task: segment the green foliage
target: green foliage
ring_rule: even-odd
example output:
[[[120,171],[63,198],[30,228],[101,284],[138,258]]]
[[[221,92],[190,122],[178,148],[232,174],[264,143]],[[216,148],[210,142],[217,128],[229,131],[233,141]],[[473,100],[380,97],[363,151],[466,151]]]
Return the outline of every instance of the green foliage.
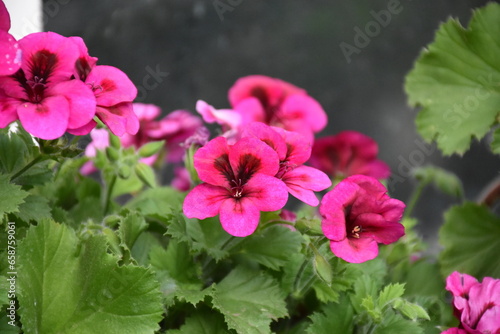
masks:
[[[218,314],[203,312],[199,311],[187,318],[185,323],[180,329],[176,330],[170,330],[165,333],[167,334],[227,334],[231,333],[227,329],[224,320],[220,314]]]
[[[213,302],[214,307],[220,311],[224,316],[229,328],[235,329],[238,333],[247,334],[259,333],[257,334],[271,333],[270,328],[271,321],[286,316],[287,312],[285,301],[285,296],[279,287],[278,283],[269,276],[252,270],[241,267],[237,267],[215,287]]]
[[[24,203],[25,198],[29,195],[29,193],[21,189],[21,187],[17,185],[10,183],[10,176],[0,174],[0,221],[4,214],[8,213],[19,212],[19,206]]]
[[[459,178],[454,174],[441,168],[434,166],[427,166],[423,167],[420,167],[414,170],[413,173],[414,177],[419,181],[424,184],[432,184],[438,189],[442,192],[450,196],[454,197],[459,198],[463,196],[463,187],[461,182]]]
[[[457,271],[474,276],[479,279],[486,276],[495,277],[500,277],[500,266],[498,260],[498,254],[500,254],[500,219],[491,213],[486,207],[472,203],[465,203],[464,205],[452,207],[445,215],[445,221],[440,231],[439,236],[440,243],[444,248],[439,257],[442,273],[445,277],[453,271]]]
[[[19,243],[19,271],[18,282],[20,310],[24,333],[94,333],[98,332],[111,333],[150,333],[158,328],[157,322],[161,319],[162,310],[158,285],[151,270],[135,266],[117,266],[117,258],[107,253],[107,246],[104,238],[99,236],[91,237],[80,242],[71,228],[48,221],[42,221],[38,226],[30,228],[25,239]]]
[[[354,310],[348,301],[346,296],[344,294],[339,303],[330,303],[325,305],[321,310],[310,316],[312,323],[307,329],[307,333],[312,334],[334,334],[353,333],[354,327]]]
[[[411,105],[423,107],[416,119],[418,131],[428,141],[435,141],[445,155],[454,153],[463,154],[469,147],[472,138],[481,139],[495,123],[500,110],[500,68],[498,61],[500,54],[500,4],[491,3],[485,7],[475,11],[467,29],[461,26],[457,20],[451,19],[442,25],[436,35],[435,41],[423,50],[412,71],[407,75],[405,88]]]

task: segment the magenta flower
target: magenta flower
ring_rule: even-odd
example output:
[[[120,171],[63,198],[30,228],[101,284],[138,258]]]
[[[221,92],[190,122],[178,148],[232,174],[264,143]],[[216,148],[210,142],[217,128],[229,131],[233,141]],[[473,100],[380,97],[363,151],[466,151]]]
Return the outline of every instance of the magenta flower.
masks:
[[[322,217],[322,231],[330,241],[330,248],[335,255],[350,263],[361,263],[375,258],[378,254],[378,243],[389,244],[395,242],[405,234],[403,225],[399,223],[405,207],[404,203],[396,199],[392,199],[386,194],[387,190],[381,183],[374,178],[362,175],[354,175],[343,180],[323,197],[319,210]]]
[[[230,109],[216,109],[211,105],[202,100],[198,100],[196,104],[196,109],[206,123],[217,123],[221,125],[223,131],[239,128],[242,123],[242,117],[237,111]]]
[[[14,37],[10,34],[8,32],[11,26],[10,16],[4,3],[0,0],[0,53],[3,57],[0,57],[0,76],[9,75],[14,74],[20,68],[21,64],[21,51],[17,42]]]
[[[198,150],[194,156],[194,165],[200,179],[205,182],[192,189],[186,197],[183,206],[184,214],[189,218],[203,219],[219,215],[221,224],[225,231],[234,236],[243,237],[252,234],[258,226],[261,211],[275,211],[280,209],[286,204],[288,197],[286,185],[274,176],[279,171],[279,158],[277,152],[256,138],[243,138],[233,145],[228,145],[225,137],[217,137]]]
[[[480,284],[473,276],[454,272],[447,277],[446,284],[446,289],[452,293],[453,299],[454,314],[460,321],[459,327],[449,329],[442,333],[456,333],[460,334],[464,333],[473,334],[500,333],[500,279],[494,279],[486,276]]]
[[[82,82],[78,80],[71,80],[74,70],[75,62],[79,55],[78,46],[70,39],[51,32],[29,34],[18,42],[22,53],[22,61],[21,68],[13,75],[0,77],[0,90],[4,90],[0,96],[2,109],[0,119],[2,126],[7,121],[19,118],[25,130],[37,137],[44,139],[54,139],[60,137],[67,131],[81,127],[90,121],[95,114],[96,100],[90,89]]]
[[[125,73],[118,69],[112,66],[100,65],[92,67],[92,65],[88,58],[79,55],[76,72],[80,79],[84,78],[85,83],[90,87],[95,96],[97,104],[95,112],[97,117],[110,129],[112,133],[118,136],[122,136],[126,133],[134,135],[139,131],[139,120],[133,109],[132,102],[135,98],[137,94],[137,89]],[[83,126],[70,132],[76,135],[86,134],[98,124],[92,120]],[[88,72],[88,76],[84,74]]]
[[[389,177],[390,173],[390,169],[387,164],[377,159],[378,149],[377,143],[371,138],[361,133],[354,131],[343,131],[334,136],[330,136],[318,139],[314,143],[311,158],[309,161],[310,165],[319,169],[334,178],[342,178],[358,174],[370,176],[379,179],[384,179]]]
[[[319,103],[311,97],[302,89],[281,80],[260,75],[253,75],[238,79],[234,85],[230,88],[228,97],[232,108],[241,114],[241,124],[243,125],[255,121],[283,128],[287,130],[301,133],[306,136],[312,141],[313,134],[322,130],[327,125],[327,117],[325,112]]]
[[[326,174],[312,167],[302,165],[309,159],[311,151],[311,145],[307,138],[299,133],[284,130],[280,128],[272,127],[262,123],[254,122],[246,126],[242,137],[254,137],[260,139],[274,149],[278,154],[280,161],[280,167],[275,176],[280,179],[285,183],[290,194],[307,204],[312,206],[316,206],[320,203],[314,192],[324,190],[331,186],[331,181]]]

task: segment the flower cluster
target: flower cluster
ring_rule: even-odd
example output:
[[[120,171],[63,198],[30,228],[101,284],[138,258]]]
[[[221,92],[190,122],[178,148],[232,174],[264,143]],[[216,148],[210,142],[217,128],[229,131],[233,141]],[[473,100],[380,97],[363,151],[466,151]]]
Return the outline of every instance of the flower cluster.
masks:
[[[330,248],[335,255],[349,262],[358,263],[373,259],[378,255],[378,243],[388,244],[396,241],[404,235],[404,228],[400,222],[405,206],[401,201],[388,197],[386,188],[376,179],[388,178],[390,172],[388,166],[377,158],[378,148],[374,140],[360,133],[348,131],[314,141],[314,134],[326,126],[326,117],[322,108],[300,88],[280,80],[259,75],[240,78],[229,91],[229,99],[232,109],[216,109],[203,101],[198,101],[196,108],[206,122],[220,123],[224,132],[222,136],[214,139],[194,154],[194,166],[203,183],[195,187],[186,197],[183,208],[186,217],[202,219],[219,215],[222,226],[229,233],[235,236],[246,236],[252,234],[257,228],[261,211],[273,211],[282,209],[287,201],[287,192],[311,207],[321,203],[315,194],[330,187],[333,179],[342,181],[324,195],[319,210],[323,218],[322,227],[324,234],[330,241]],[[309,166],[303,165],[310,159]]]
[[[496,279],[486,276],[480,284],[475,277],[458,272],[454,272],[448,276],[446,283],[446,289],[452,293],[453,297],[453,302],[454,314],[460,321],[459,327],[455,328],[451,328],[441,333],[452,334],[473,334],[500,333],[500,279]]]
[[[2,1],[0,14],[2,18],[0,50],[5,59],[0,62],[0,127],[5,127],[18,119],[25,129],[33,135],[42,139],[55,139],[60,137],[66,132],[76,135],[88,134],[97,124],[93,117],[99,118],[115,134],[120,136],[126,133],[135,134],[139,128],[139,122],[132,108],[132,102],[137,94],[137,90],[125,73],[112,66],[96,65],[98,59],[90,56],[82,39],[78,37],[65,37],[53,32],[45,32],[29,34],[16,42],[7,32],[10,26],[9,16]]]

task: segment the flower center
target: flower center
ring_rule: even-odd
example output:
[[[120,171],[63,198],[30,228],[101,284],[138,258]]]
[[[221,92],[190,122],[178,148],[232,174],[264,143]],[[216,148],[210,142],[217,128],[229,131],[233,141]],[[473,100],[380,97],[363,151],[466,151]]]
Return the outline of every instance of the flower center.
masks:
[[[357,239],[361,238],[360,237],[360,233],[362,232],[362,227],[358,225],[356,227],[355,225],[351,232],[351,236]]]
[[[231,183],[235,185],[231,187],[232,194],[234,198],[241,198],[242,196],[244,184],[241,179],[237,179],[239,180],[231,180]]]
[[[251,154],[242,154],[239,158],[238,167],[235,173],[230,163],[228,154],[224,154],[214,160],[214,166],[226,179],[229,184],[229,189],[232,197],[238,199],[244,197],[244,187],[253,175],[260,169],[261,164],[261,160]]]
[[[286,161],[282,161],[281,163],[280,161],[280,166],[278,171],[276,175],[274,176],[277,178],[282,179],[286,174],[287,173],[295,168],[297,166],[294,164],[290,164],[290,162]]]

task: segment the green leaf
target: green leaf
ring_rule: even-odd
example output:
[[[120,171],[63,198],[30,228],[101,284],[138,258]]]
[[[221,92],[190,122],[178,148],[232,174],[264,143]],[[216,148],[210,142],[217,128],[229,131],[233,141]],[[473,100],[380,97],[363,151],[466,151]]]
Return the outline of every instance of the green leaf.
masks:
[[[227,334],[231,333],[228,331],[223,318],[220,314],[213,312],[210,313],[206,312],[197,312],[188,318],[187,318],[185,323],[180,329],[176,330],[170,330],[165,333],[167,334]]]
[[[49,201],[44,197],[36,195],[30,195],[24,199],[24,203],[19,206],[19,212],[14,214],[22,220],[26,222],[35,221],[40,221],[43,219],[48,219],[52,218],[51,209],[49,205]]]
[[[10,287],[9,281],[7,281],[7,277],[3,276],[0,276],[0,310],[2,306],[8,304],[10,300],[8,296],[9,287]],[[2,255],[5,255],[3,252]]]
[[[147,229],[148,225],[145,221],[143,216],[140,215],[136,212],[132,212],[127,214],[125,218],[121,221],[118,229],[118,233],[123,244],[130,250],[131,250],[135,243],[137,239],[143,231]]]
[[[157,273],[161,286],[161,290],[168,303],[172,303],[175,297],[181,300],[189,302],[195,305],[211,293],[211,289],[204,291],[200,291],[203,285],[199,278],[201,271],[200,265],[194,262],[193,258],[190,254],[188,246],[185,242],[179,242],[175,239],[171,239],[166,250],[162,247],[156,246],[151,249],[150,256],[150,262]]]
[[[274,279],[264,274],[241,267],[237,267],[216,286],[213,298],[213,306],[223,314],[229,328],[234,329],[239,333],[250,334],[260,334],[271,333],[270,328],[270,324],[272,321],[287,315],[286,305],[284,300],[285,296]]]
[[[420,305],[409,302],[407,300],[401,299],[396,299],[393,303],[393,307],[397,310],[410,319],[413,320],[421,319],[430,320],[430,318],[428,314]]]
[[[354,311],[348,299],[344,296],[340,298],[340,303],[331,303],[324,306],[320,312],[316,312],[309,318],[312,320],[312,324],[307,329],[307,333],[312,334],[332,334],[336,333],[343,334],[353,333],[354,327]]]
[[[393,313],[393,311],[387,311],[383,316],[383,323],[375,327],[374,334],[409,334],[407,333],[416,334],[424,334],[422,329],[417,322],[405,319],[401,316]]]
[[[439,257],[441,267],[441,271],[444,276],[448,276],[454,270],[471,275],[479,279],[486,276],[495,277],[500,277],[500,267],[498,264],[498,254],[500,254],[500,219],[491,213],[486,207],[471,203],[465,203],[464,205],[452,207],[445,215],[445,222],[441,228],[439,234],[439,239],[440,243],[444,248]]]
[[[9,176],[0,174],[0,220],[5,213],[19,212],[19,206],[24,203],[25,198],[30,194],[23,190],[22,190],[20,186],[13,184],[9,182],[10,178]]]
[[[18,298],[20,305],[19,313],[23,324],[23,329],[26,334],[35,333],[131,333],[153,333],[158,327],[162,312],[161,296],[152,270],[134,266],[117,266],[118,259],[108,253],[105,238],[101,236],[90,237],[80,243],[73,230],[64,225],[60,225],[49,221],[44,221],[29,229],[27,236],[18,244]]]
[[[396,283],[394,284],[390,284],[385,287],[384,288],[380,293],[378,299],[378,304],[381,309],[403,295],[405,290],[405,285],[403,284]]]
[[[0,173],[13,174],[22,168],[39,154],[39,148],[33,137],[29,134],[17,123],[13,123],[4,129],[0,129],[0,147],[2,148],[0,151]]]
[[[146,216],[152,216],[160,218],[172,214],[172,208],[178,208],[182,206],[182,202],[184,195],[172,188],[168,187],[158,187],[156,188],[150,188],[142,192],[136,197],[129,201],[125,206],[127,209],[141,211]]]
[[[21,332],[20,328],[16,326],[11,326],[13,325],[8,323],[12,321],[11,319],[7,317],[7,315],[2,312],[0,316],[0,333],[5,334],[17,334],[21,333]]]
[[[480,139],[489,131],[500,111],[500,65],[498,61],[500,54],[500,4],[491,3],[485,7],[475,11],[468,28],[463,28],[457,20],[451,19],[442,25],[436,35],[435,41],[423,50],[412,71],[407,75],[405,88],[411,105],[423,107],[416,119],[418,131],[428,141],[436,141],[439,147],[446,156],[455,153],[463,154],[469,147],[473,137]]]
[[[431,183],[435,185],[439,190],[448,195],[454,197],[459,198],[463,196],[463,189],[462,184],[460,180],[454,173],[450,172],[438,167],[434,166],[427,166],[416,168],[413,173],[416,179],[425,184]]]
[[[181,241],[187,242],[190,248],[194,251],[205,251],[217,261],[229,256],[229,252],[225,248],[232,239],[236,239],[222,229],[221,225],[217,217],[206,219],[202,221],[195,219],[188,219],[182,213],[171,214],[167,233],[167,234]]]
[[[496,129],[495,130],[493,133],[493,138],[491,144],[491,148],[493,153],[498,154],[500,154],[500,127]]]
[[[256,233],[244,239],[235,252],[241,253],[247,258],[255,261],[271,269],[276,270],[285,265],[290,259],[290,255],[300,251],[303,239],[300,233],[295,232],[283,226],[271,226]]]

